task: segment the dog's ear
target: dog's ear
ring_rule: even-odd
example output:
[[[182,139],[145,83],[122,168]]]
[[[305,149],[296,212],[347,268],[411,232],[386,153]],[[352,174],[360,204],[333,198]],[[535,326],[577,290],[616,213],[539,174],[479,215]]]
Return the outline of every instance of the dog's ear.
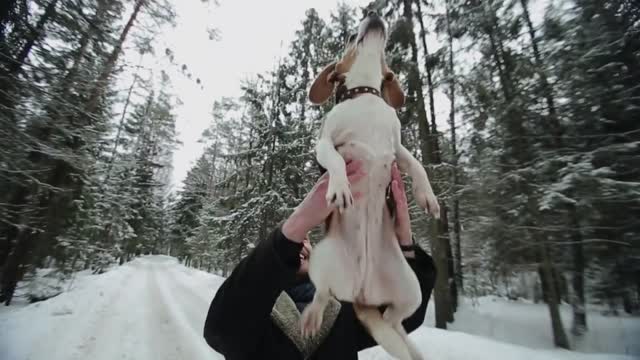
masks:
[[[336,62],[334,61],[325,67],[316,78],[310,88],[308,96],[310,101],[314,104],[318,105],[324,103],[332,94],[335,86],[336,76],[335,67],[336,69]]]
[[[397,78],[393,72],[387,71],[384,76],[382,84],[382,95],[388,105],[389,105],[395,109],[397,109],[403,106],[405,102],[405,96],[400,84]]]

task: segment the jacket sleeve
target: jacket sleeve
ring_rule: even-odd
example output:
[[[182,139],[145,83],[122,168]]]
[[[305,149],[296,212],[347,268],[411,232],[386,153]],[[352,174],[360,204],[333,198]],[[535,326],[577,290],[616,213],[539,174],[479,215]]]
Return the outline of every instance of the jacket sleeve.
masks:
[[[268,238],[262,241],[238,264],[229,277],[225,280],[216,293],[211,303],[204,326],[204,337],[210,347],[222,354],[227,358],[246,358],[257,348],[270,324],[270,314],[276,300],[282,291],[294,283],[300,264],[299,253],[303,245],[286,239],[279,227],[272,232]]]
[[[408,334],[417,329],[424,321],[426,314],[427,305],[435,283],[437,271],[432,258],[422,249],[416,245],[414,247],[415,258],[407,258],[408,263],[417,276],[422,294],[422,302],[416,311],[409,317],[402,322],[404,327]],[[378,345],[370,335],[364,326],[356,319],[356,339],[358,351]],[[381,307],[381,312],[385,309]]]

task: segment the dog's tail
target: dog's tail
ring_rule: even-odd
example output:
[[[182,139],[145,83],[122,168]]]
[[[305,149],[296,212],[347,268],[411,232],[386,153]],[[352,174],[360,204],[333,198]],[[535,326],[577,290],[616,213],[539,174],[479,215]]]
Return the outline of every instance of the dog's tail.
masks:
[[[364,325],[376,342],[392,356],[397,359],[404,360],[420,360],[423,358],[409,339],[404,329],[401,324],[399,329],[394,328],[393,325],[384,320],[380,311],[377,307],[365,306],[354,304],[354,310],[358,318]]]

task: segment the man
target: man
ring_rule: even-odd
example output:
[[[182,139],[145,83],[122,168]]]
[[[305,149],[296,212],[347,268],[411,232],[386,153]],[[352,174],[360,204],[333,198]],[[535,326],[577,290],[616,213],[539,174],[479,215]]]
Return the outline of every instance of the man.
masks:
[[[327,203],[325,198],[329,175],[325,173],[302,202],[282,225],[274,230],[267,239],[262,240],[250,254],[240,262],[218,290],[210,306],[204,328],[204,337],[210,346],[230,360],[259,359],[317,359],[357,359],[358,351],[375,346],[375,342],[357,318],[350,303],[334,301],[326,308],[324,321],[318,335],[310,339],[302,339],[299,322],[302,309],[313,299],[314,289],[306,274],[311,247],[306,234],[316,226],[322,224],[333,210]],[[419,280],[422,294],[422,303],[413,315],[402,322],[408,332],[415,330],[422,324],[436,277],[436,270],[430,256],[413,243],[407,201],[400,173],[394,164],[392,172],[392,191],[396,217],[395,233],[401,245],[410,246],[403,253]],[[349,161],[347,165],[347,175],[351,184],[358,182],[364,177],[360,161]],[[355,202],[361,194],[354,194]]]

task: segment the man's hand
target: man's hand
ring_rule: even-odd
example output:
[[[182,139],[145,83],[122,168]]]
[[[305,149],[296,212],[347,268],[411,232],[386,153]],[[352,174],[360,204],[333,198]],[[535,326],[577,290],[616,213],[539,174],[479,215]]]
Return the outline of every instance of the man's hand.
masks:
[[[396,216],[395,223],[395,232],[400,245],[412,245],[412,238],[411,223],[409,213],[408,203],[405,191],[404,183],[396,163],[394,162],[392,166],[392,171],[391,173],[392,177],[391,188],[395,204],[395,212]]]
[[[318,181],[304,199],[284,223],[282,227],[282,233],[289,239],[296,242],[302,242],[308,232],[316,226],[322,224],[335,208],[335,206],[329,206],[326,200],[326,196],[329,180],[329,175],[327,171]],[[354,184],[363,178],[366,174],[361,170],[362,162],[355,160],[346,162],[346,171],[349,184]],[[355,201],[362,195],[354,192],[353,197]]]

